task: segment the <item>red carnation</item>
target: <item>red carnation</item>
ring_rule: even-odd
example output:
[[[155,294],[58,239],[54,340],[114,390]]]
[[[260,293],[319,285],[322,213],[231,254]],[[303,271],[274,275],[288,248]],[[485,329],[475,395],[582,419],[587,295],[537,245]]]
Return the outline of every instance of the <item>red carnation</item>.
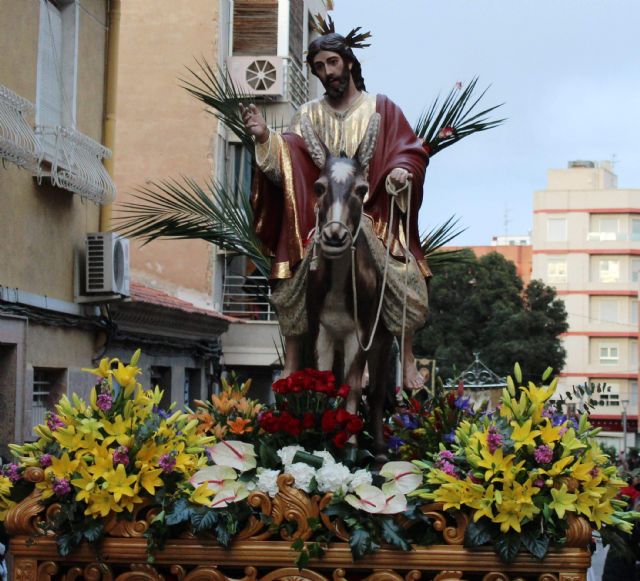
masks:
[[[346,384],[342,384],[344,385],[341,385],[337,392],[337,397],[344,398],[342,399],[347,398],[348,395],[350,391],[350,386]]]
[[[352,434],[356,434],[362,430],[364,426],[364,422],[361,418],[354,414],[353,414],[349,420],[346,425],[346,429]]]
[[[321,421],[321,427],[324,432],[332,432],[336,427],[336,412],[333,410],[326,410],[323,414]]]
[[[341,424],[346,422],[349,421],[352,415],[349,412],[342,408],[341,408],[336,411],[336,421]]]
[[[305,429],[309,429],[313,427],[315,423],[315,416],[313,412],[305,412],[303,416],[302,423],[302,427]]]
[[[344,431],[340,431],[342,432],[339,432],[334,436],[332,441],[335,446],[339,448],[343,448],[347,442],[349,438],[349,434]]]

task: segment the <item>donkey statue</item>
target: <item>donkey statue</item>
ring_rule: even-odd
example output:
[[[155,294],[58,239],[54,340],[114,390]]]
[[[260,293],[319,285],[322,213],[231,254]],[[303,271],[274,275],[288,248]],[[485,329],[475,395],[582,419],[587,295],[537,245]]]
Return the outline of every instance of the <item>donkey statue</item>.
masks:
[[[364,368],[368,365],[370,383],[365,397],[374,441],[377,462],[385,462],[386,446],[383,431],[383,415],[387,396],[390,356],[393,337],[376,315],[378,303],[382,298],[383,280],[373,260],[368,243],[364,236],[359,236],[362,221],[369,219],[363,215],[363,201],[368,191],[367,168],[374,151],[380,122],[379,114],[374,114],[353,159],[342,153],[339,158],[332,156],[326,146],[317,136],[308,117],[301,118],[301,131],[311,157],[320,170],[320,175],[314,186],[317,197],[317,221],[313,252],[317,253],[315,263],[310,269],[307,281],[306,302],[310,336],[314,338],[318,370],[330,370],[338,363],[350,388],[346,409],[355,414],[362,398],[362,380]],[[334,361],[336,352],[340,353],[342,361]]]

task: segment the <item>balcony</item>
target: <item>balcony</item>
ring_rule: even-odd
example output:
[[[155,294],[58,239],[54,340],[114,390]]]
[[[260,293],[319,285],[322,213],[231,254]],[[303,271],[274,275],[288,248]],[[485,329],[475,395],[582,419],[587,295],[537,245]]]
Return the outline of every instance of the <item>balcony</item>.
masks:
[[[273,322],[277,320],[276,314],[269,300],[271,290],[265,277],[257,276],[225,275],[223,287],[223,314],[242,319],[253,321]]]
[[[34,106],[31,102],[18,95],[3,85],[0,85],[0,158],[5,159],[38,175],[40,170],[41,149],[32,127],[26,120],[26,116],[33,112]]]
[[[53,184],[58,187],[75,193],[98,204],[109,204],[115,199],[116,193],[115,185],[103,165],[102,160],[111,156],[111,151],[85,135],[69,127],[36,126],[36,131],[45,152],[44,160],[50,164],[49,169],[40,171],[42,176],[50,178]]]

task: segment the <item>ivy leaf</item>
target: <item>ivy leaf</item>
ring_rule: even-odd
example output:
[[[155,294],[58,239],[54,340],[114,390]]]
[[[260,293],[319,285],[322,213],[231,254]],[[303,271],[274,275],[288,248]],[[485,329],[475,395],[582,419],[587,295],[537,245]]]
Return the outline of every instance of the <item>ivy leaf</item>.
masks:
[[[269,468],[273,468],[279,465],[280,460],[273,448],[268,445],[264,442],[261,442],[259,449],[260,466]]]
[[[292,549],[299,552],[303,550],[304,546],[304,542],[302,538],[296,538],[298,539],[294,540],[291,546]]]
[[[303,569],[308,565],[310,558],[309,552],[306,549],[301,549],[298,555],[293,563],[298,567],[299,571]]]
[[[549,537],[545,535],[537,527],[534,527],[524,530],[521,536],[522,545],[532,554],[538,559],[541,560],[545,557],[549,547]]]
[[[352,555],[354,560],[362,559],[365,555],[371,552],[374,545],[371,538],[370,532],[362,528],[357,528],[350,533],[349,543]]]
[[[406,531],[391,518],[387,518],[382,521],[382,530],[383,538],[388,542],[404,551],[410,551],[412,547],[408,541],[404,537]]]
[[[232,533],[229,532],[228,527],[228,523],[218,521],[217,525],[215,528],[216,539],[223,547],[228,547],[231,541],[232,537]]]
[[[337,504],[331,504],[324,509],[325,515],[330,516],[344,518],[350,515],[352,511],[350,506],[345,503],[341,503]]]
[[[71,540],[71,535],[67,534],[60,534],[56,536],[56,541],[58,549],[59,554],[64,557],[64,556],[68,556],[71,551],[73,547]]]
[[[193,510],[186,498],[179,498],[176,502],[166,516],[166,523],[171,526],[179,524],[189,520],[190,517]]]
[[[218,514],[213,510],[206,510],[202,512],[193,511],[191,515],[191,522],[196,533],[199,533],[207,530],[211,530],[218,522]]]
[[[94,542],[98,540],[103,534],[103,526],[101,522],[93,520],[86,528],[83,533],[85,539],[90,542]]]
[[[513,531],[509,531],[508,533],[499,535],[495,538],[494,548],[496,552],[502,560],[503,562],[508,563],[512,562],[519,550],[521,545],[520,535]]]
[[[464,543],[464,547],[475,547],[484,545],[492,539],[492,533],[490,524],[486,519],[482,518],[476,522],[470,522],[467,527],[465,532]]]

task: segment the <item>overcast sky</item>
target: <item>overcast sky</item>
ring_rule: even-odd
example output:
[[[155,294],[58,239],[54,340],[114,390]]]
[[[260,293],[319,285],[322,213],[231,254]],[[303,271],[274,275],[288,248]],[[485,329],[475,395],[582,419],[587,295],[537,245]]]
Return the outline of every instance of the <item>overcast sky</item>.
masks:
[[[640,188],[640,46],[637,35],[640,24],[640,0],[336,0],[333,14],[337,31],[344,34],[357,25],[373,32],[372,47],[357,51],[369,92],[386,94],[399,104],[412,124],[438,94],[444,94],[458,81],[467,82],[477,74],[480,88],[492,85],[485,98],[486,105],[506,103],[496,114],[509,119],[504,126],[468,138],[435,156],[427,172],[426,191],[421,212],[421,228],[429,228],[456,213],[467,230],[457,241],[469,245],[489,244],[493,235],[505,234],[505,211],[508,216],[508,234],[528,234],[532,225],[532,192],[545,188],[547,169],[566,167],[567,160],[613,160],[621,188]]]

